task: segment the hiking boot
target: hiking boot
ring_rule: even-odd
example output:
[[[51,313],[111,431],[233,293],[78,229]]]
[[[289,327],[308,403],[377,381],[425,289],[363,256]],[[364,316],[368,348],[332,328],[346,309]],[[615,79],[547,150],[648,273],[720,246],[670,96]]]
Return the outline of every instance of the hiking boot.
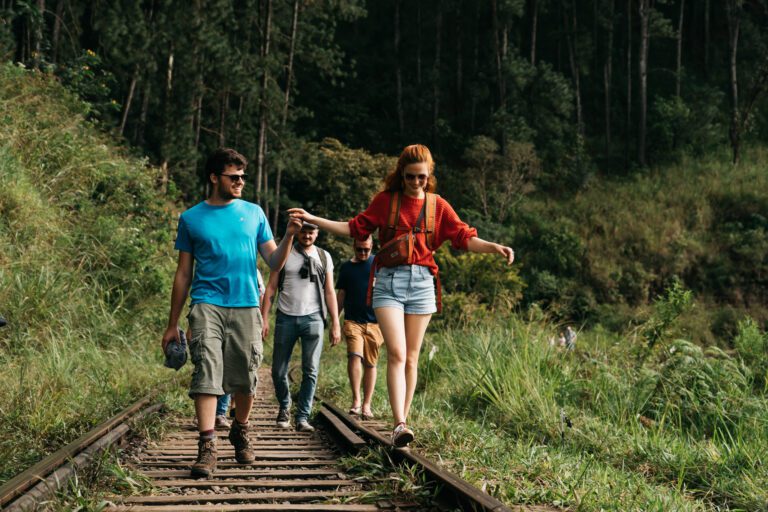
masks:
[[[277,416],[276,421],[276,426],[279,428],[288,429],[291,427],[290,422],[290,417],[288,409],[281,408]]]
[[[400,448],[406,447],[409,443],[413,441],[414,437],[413,431],[407,427],[405,423],[402,422],[397,424],[393,431],[392,437],[392,441],[394,446]]]
[[[310,433],[315,431],[315,428],[313,426],[309,424],[307,420],[303,419],[302,420],[298,420],[296,426],[296,431],[299,432],[305,432]]]
[[[215,428],[229,428],[231,427],[231,423],[229,419],[227,419],[225,415],[218,415],[215,419]]]
[[[235,457],[238,463],[243,464],[247,464],[251,463],[256,459],[253,451],[250,447],[250,443],[248,437],[248,427],[241,425],[236,419],[232,424],[228,437],[235,449]]]
[[[198,456],[196,462],[191,468],[190,475],[194,478],[203,478],[210,477],[216,470],[217,457],[216,440],[214,438],[209,440],[200,440],[198,443]]]

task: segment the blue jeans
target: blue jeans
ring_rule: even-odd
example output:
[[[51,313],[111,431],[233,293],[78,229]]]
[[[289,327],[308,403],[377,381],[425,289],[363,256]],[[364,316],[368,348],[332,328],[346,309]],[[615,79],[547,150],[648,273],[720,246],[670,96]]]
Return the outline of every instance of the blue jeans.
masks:
[[[217,403],[216,412],[216,416],[226,416],[229,407],[231,396],[230,394],[226,394],[218,396]]]
[[[302,316],[291,316],[278,311],[275,326],[272,377],[278,402],[281,408],[288,409],[291,404],[288,375],[289,366],[291,355],[297,339],[301,338],[302,356],[302,380],[297,399],[295,418],[297,422],[308,419],[311,412],[318,374],[323,342],[324,325],[320,312]]]

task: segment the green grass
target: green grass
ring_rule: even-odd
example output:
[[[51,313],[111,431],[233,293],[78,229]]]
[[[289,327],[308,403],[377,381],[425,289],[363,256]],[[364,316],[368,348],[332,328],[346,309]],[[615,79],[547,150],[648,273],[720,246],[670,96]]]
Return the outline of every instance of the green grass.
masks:
[[[53,80],[41,74],[3,64],[0,68],[0,147],[0,291],[0,313],[10,322],[0,333],[0,419],[7,432],[0,441],[0,484],[139,398],[158,389],[161,384],[178,378],[171,370],[162,368],[158,339],[165,321],[172,268],[172,207],[156,189],[157,171],[129,156],[84,119],[85,108]]]
[[[550,347],[547,340],[556,329],[545,321],[509,317],[488,325],[429,331],[422,354],[419,385],[410,416],[417,430],[417,447],[469,481],[511,504],[551,504],[582,510],[762,510],[768,508],[768,471],[764,465],[768,451],[768,400],[763,393],[753,393],[748,386],[739,386],[739,365],[723,353],[706,355],[699,349],[683,355],[681,364],[675,357],[684,342],[666,343],[644,363],[638,363],[636,341],[599,332],[581,334],[576,351],[568,352]],[[327,350],[321,375],[321,392],[344,404],[349,400],[343,357]],[[678,394],[657,389],[657,384],[665,378],[674,382],[699,371],[699,384]],[[389,417],[383,371],[377,384],[375,406]],[[732,373],[706,372],[715,364]],[[429,353],[432,346],[438,347],[430,360]],[[719,415],[722,421],[712,421],[712,415]]]

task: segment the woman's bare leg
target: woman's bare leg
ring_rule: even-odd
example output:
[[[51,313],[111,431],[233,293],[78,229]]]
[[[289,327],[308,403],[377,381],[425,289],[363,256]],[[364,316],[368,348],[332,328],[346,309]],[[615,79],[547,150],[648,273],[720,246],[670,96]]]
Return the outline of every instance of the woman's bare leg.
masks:
[[[426,330],[432,315],[428,314],[423,315],[405,314],[404,321],[406,344],[405,379],[406,389],[404,406],[403,410],[405,418],[401,421],[406,421],[413,398],[416,386],[418,373],[418,361],[421,348]]]
[[[406,335],[403,311],[397,308],[387,307],[375,308],[377,320],[387,347],[387,383],[389,400],[395,425],[405,421],[406,379],[405,373],[406,359]]]

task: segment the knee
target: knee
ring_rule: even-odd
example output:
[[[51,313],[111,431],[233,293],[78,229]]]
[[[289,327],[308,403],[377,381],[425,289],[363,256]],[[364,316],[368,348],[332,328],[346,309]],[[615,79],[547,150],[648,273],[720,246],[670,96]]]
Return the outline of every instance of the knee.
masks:
[[[403,352],[396,351],[388,352],[387,358],[388,364],[402,365],[406,362],[406,358]]]
[[[419,354],[417,353],[415,354],[408,354],[406,358],[406,365],[409,369],[418,367],[419,358]]]

